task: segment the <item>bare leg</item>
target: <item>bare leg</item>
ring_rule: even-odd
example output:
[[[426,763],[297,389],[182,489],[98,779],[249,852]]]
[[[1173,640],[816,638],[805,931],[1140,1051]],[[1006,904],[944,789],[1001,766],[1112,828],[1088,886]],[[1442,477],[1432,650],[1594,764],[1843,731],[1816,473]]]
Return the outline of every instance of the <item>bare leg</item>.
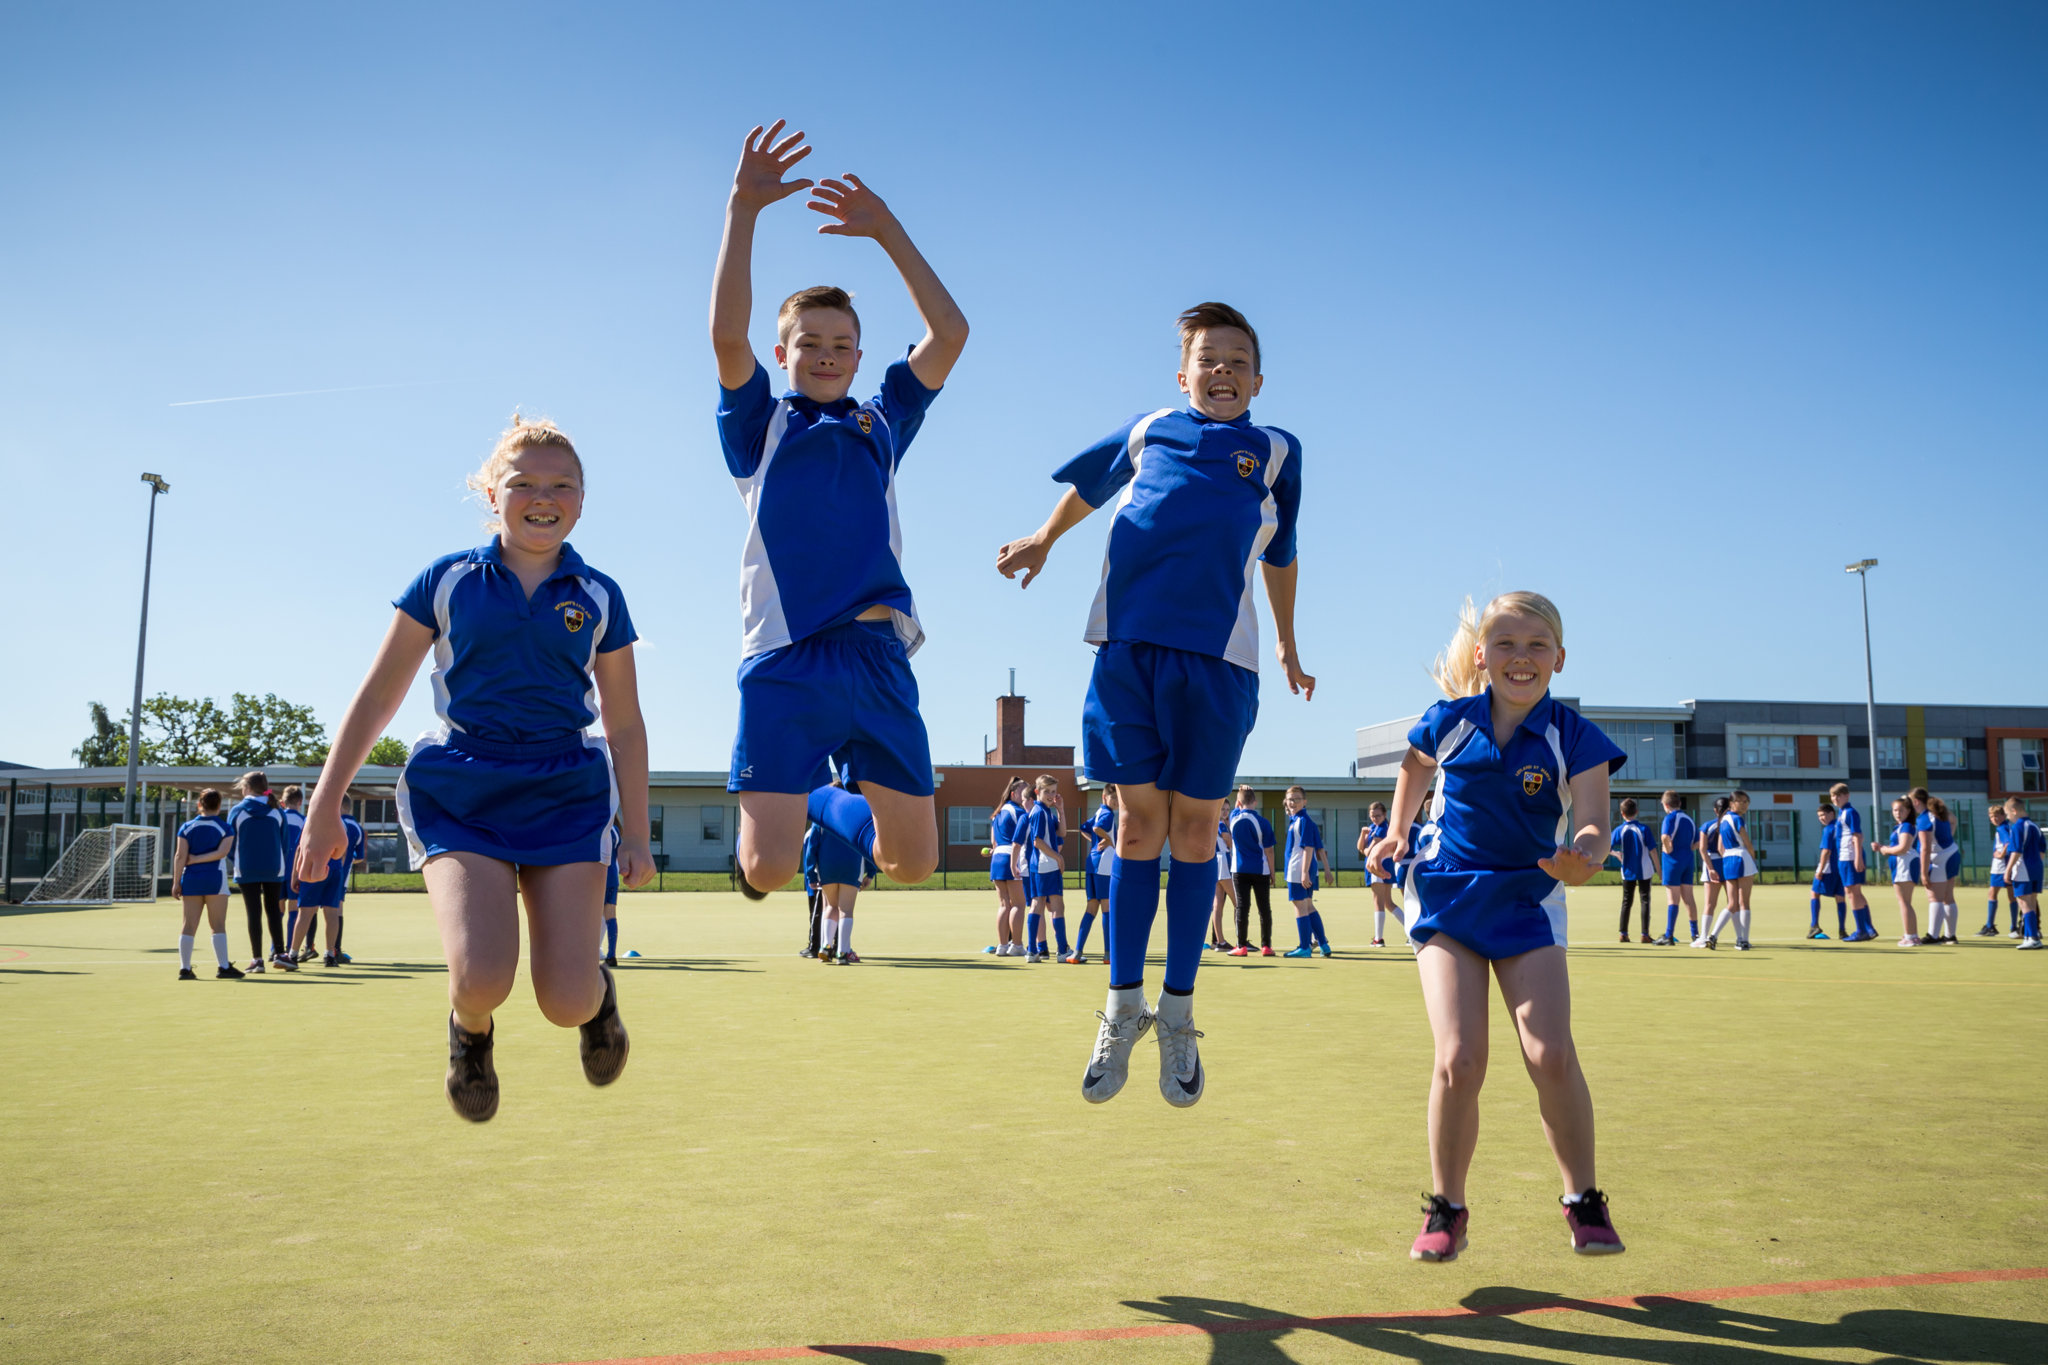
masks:
[[[860,783],[860,795],[867,801],[875,819],[874,860],[883,872],[900,884],[914,884],[924,881],[937,869],[939,854],[934,797],[902,793],[871,782]]]
[[[322,907],[319,913],[324,930],[324,951],[326,955],[337,956],[339,947],[341,911],[334,907]],[[310,941],[312,926],[312,916],[305,916],[305,938]]]
[[[1493,965],[1502,996],[1514,1018],[1526,1067],[1537,1090],[1542,1123],[1567,1193],[1578,1193],[1595,1186],[1595,1133],[1592,1103],[1571,1033],[1570,988],[1564,948],[1552,946],[1498,961]]]
[[[202,912],[206,907],[207,898],[199,896],[183,896],[182,901],[182,918],[181,937],[195,937]]]
[[[1434,1038],[1435,1058],[1428,1110],[1428,1133],[1433,1191],[1460,1205],[1465,1202],[1465,1183],[1476,1145],[1478,1130],[1478,1099],[1488,1061],[1487,996],[1487,962],[1446,935],[1437,934],[1417,952],[1417,960],[1426,1007]]]
[[[224,894],[206,897],[206,910],[211,934],[219,934],[225,932],[228,897]]]
[[[806,794],[741,791],[739,795],[740,817],[735,853],[741,874],[752,887],[764,891],[781,889],[799,872],[803,839],[808,826]]]
[[[481,1034],[490,1031],[492,1013],[510,994],[517,965],[519,936],[515,870],[511,864],[469,852],[438,854],[425,863],[423,873],[449,968],[449,995],[456,1023],[467,1032]]]
[[[1910,937],[1917,936],[1917,918],[1912,899],[1914,884],[1905,882],[1894,883],[1895,893],[1899,902],[1903,928],[1903,935]]]
[[[597,861],[520,869],[520,890],[526,907],[530,967],[536,999],[543,1015],[559,1027],[575,1027],[595,1017],[606,991],[600,966],[589,950],[590,943],[601,934],[606,865]]]

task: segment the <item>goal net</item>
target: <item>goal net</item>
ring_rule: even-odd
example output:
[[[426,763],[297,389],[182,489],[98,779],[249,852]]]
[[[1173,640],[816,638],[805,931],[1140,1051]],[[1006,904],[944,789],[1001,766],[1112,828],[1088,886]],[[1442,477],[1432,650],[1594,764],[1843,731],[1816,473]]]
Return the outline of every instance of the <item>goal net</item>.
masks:
[[[157,897],[160,831],[152,826],[122,824],[83,830],[28,895],[23,904],[108,904],[124,901],[153,902]]]

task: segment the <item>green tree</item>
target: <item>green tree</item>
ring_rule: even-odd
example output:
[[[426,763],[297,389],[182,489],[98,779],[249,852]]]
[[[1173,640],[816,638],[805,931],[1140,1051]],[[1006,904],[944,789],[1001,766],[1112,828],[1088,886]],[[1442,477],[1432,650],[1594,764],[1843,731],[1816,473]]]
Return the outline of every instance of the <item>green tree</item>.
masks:
[[[316,720],[310,707],[291,704],[270,693],[259,698],[237,692],[232,695],[230,708],[224,715],[215,708],[207,737],[216,765],[255,768],[276,764],[312,766],[324,763],[328,750],[324,727]]]
[[[375,765],[402,766],[408,761],[411,747],[404,741],[394,736],[386,735],[379,738],[369,752],[366,762]]]
[[[189,699],[162,692],[144,701],[141,752],[141,761],[146,764],[172,766],[213,766],[216,762],[214,740],[226,718],[211,698]]]
[[[95,701],[89,703],[89,718],[94,731],[72,752],[81,767],[125,767],[127,762],[128,738],[125,726],[116,725],[104,704]]]
[[[324,727],[317,722],[310,707],[294,705],[270,693],[259,698],[236,692],[226,712],[211,698],[187,698],[161,692],[143,702],[140,759],[145,765],[260,767],[275,764],[314,766],[325,763],[328,751]],[[115,725],[104,704],[91,702],[88,711],[94,730],[74,752],[83,767],[125,766],[127,759],[126,725]]]

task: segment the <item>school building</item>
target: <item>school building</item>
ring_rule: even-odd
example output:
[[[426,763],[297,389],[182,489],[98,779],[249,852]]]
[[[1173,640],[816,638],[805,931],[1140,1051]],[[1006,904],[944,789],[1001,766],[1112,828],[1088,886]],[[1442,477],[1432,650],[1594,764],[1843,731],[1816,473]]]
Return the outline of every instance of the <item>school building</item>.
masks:
[[[1765,869],[1810,868],[1818,852],[1816,806],[1831,785],[1846,780],[1859,811],[1869,803],[1872,744],[1864,702],[1698,700],[1665,707],[1611,706],[1558,698],[1595,722],[1630,756],[1612,780],[1613,797],[1635,796],[1645,819],[1656,816],[1662,791],[1675,790],[1696,820],[1717,796],[1739,786],[1753,797],[1747,829]],[[2010,796],[2048,802],[2048,706],[1878,705],[1875,765],[1886,808],[1875,821],[1864,811],[1865,831],[1890,835],[1889,801],[1915,787],[1925,787],[1952,807],[1967,869],[1981,877],[1990,857],[1988,808]],[[1418,716],[1358,728],[1353,773],[1391,783],[1407,746],[1406,735]]]

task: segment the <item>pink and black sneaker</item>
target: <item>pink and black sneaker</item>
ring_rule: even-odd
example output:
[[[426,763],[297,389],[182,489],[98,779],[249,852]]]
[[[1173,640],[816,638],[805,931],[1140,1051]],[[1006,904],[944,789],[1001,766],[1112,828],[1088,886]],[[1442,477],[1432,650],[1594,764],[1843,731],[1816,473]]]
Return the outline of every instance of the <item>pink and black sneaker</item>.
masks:
[[[1586,1255],[1616,1254],[1625,1250],[1608,1214],[1606,1196],[1596,1188],[1589,1188],[1575,1201],[1561,1199],[1565,1218],[1572,1235],[1572,1247],[1575,1253]]]
[[[1427,1216],[1424,1227],[1411,1246],[1410,1259],[1433,1262],[1453,1261],[1467,1245],[1468,1208],[1453,1206],[1449,1200],[1440,1194],[1428,1194],[1423,1210]]]

